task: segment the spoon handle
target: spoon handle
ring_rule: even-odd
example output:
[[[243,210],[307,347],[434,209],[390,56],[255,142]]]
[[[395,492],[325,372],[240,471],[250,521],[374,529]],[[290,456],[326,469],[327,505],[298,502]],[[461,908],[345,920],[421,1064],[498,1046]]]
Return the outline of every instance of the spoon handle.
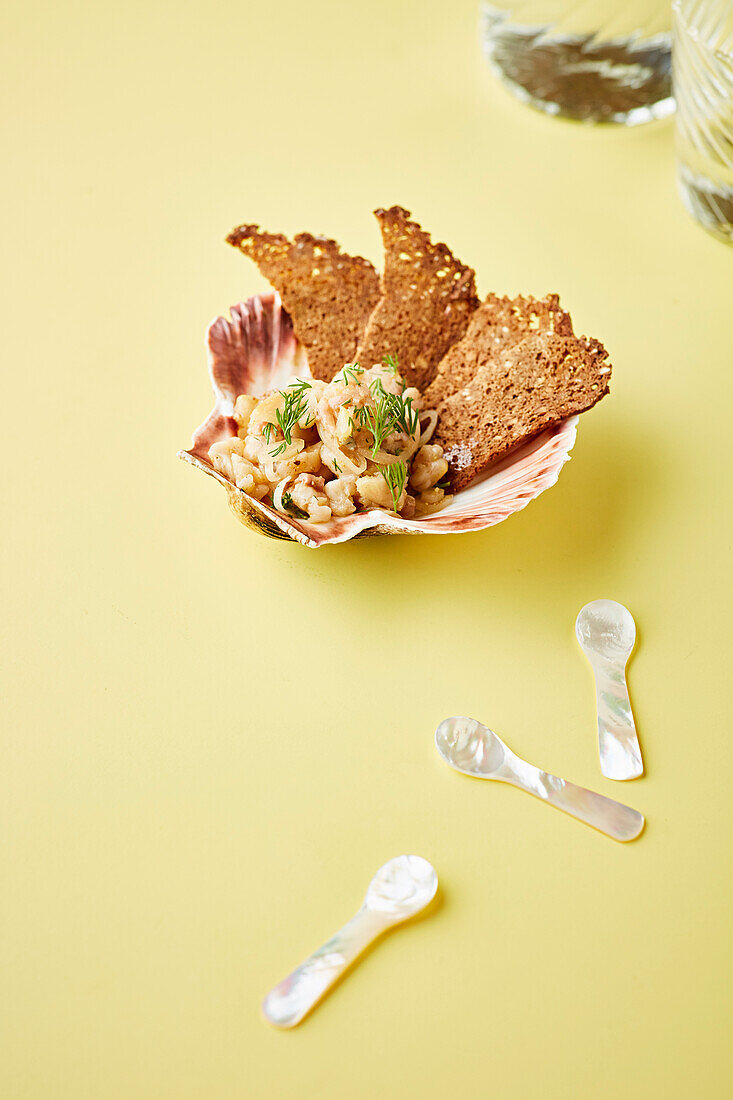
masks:
[[[616,801],[545,772],[515,757],[509,782],[530,793],[602,832],[616,840],[624,842],[635,839],[641,832],[644,826],[644,816],[637,811]]]
[[[594,668],[596,688],[600,761],[602,773],[608,778],[616,780],[626,780],[638,777],[644,773],[640,747],[634,723],[624,669],[598,665]]]
[[[265,1017],[274,1027],[289,1028],[297,1025],[372,941],[386,930],[385,920],[363,907],[346,925],[268,993],[263,1002],[262,1009]]]

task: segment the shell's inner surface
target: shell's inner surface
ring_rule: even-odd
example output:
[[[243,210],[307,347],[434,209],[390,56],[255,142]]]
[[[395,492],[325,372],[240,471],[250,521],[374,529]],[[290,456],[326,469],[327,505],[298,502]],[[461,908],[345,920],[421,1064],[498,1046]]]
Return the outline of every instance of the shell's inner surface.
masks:
[[[209,456],[210,445],[236,437],[239,428],[233,417],[235,401],[240,394],[259,396],[272,389],[283,389],[293,377],[311,378],[304,353],[293,332],[292,324],[276,293],[254,297],[231,308],[230,318],[217,318],[209,328],[209,366],[215,398],[213,411],[194,433],[191,449],[179,452],[181,457],[224,485],[234,512],[242,523],[268,536],[291,539],[309,547],[340,543],[356,537],[373,534],[422,533],[428,534],[459,533],[481,530],[504,520],[555,483],[574,443],[578,417],[572,417],[530,441],[455,496],[448,505],[433,514],[410,519],[379,508],[332,519],[327,523],[316,524],[279,513],[265,501],[260,501],[238,488],[235,481],[216,470]]]
[[[368,888],[365,901],[366,907],[373,911],[381,912],[396,919],[405,919],[423,909],[432,899],[436,893],[438,882],[436,872],[430,863],[422,857],[411,855],[405,855],[392,859],[381,868],[374,877]]]

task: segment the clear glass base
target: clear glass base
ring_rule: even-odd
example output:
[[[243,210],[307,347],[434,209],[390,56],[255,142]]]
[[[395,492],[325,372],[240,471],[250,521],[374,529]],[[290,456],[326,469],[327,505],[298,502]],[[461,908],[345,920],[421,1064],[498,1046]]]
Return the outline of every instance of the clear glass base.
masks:
[[[596,35],[557,35],[550,26],[518,26],[507,22],[506,14],[485,5],[482,22],[483,50],[492,69],[519,99],[547,113],[583,121],[620,123],[629,126],[669,116],[675,109],[671,90],[670,34],[661,33],[645,40],[633,35],[604,40]]]
[[[692,0],[674,0],[674,89],[677,106],[677,126],[678,186],[683,203],[697,221],[720,240],[729,243],[733,242],[733,9],[728,0],[705,5]]]
[[[699,224],[718,239],[733,245],[733,188],[715,182],[690,170],[685,164],[679,164],[677,173],[678,189],[684,205]]]

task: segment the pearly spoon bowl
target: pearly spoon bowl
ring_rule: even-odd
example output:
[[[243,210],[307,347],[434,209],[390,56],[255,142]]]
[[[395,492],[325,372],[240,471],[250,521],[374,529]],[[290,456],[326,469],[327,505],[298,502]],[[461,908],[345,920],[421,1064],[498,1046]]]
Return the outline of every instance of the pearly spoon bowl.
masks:
[[[643,775],[643,765],[626,680],[626,666],[635,644],[636,632],[634,619],[626,607],[614,600],[602,599],[586,604],[577,616],[575,627],[576,637],[593,670],[596,688],[600,765],[605,777],[617,780],[627,780]]]
[[[436,872],[430,863],[422,857],[411,855],[403,855],[390,860],[379,869],[369,885],[363,906],[374,913],[382,914],[389,919],[389,923],[398,923],[414,916],[427,906],[436,894],[438,882]]]
[[[500,771],[505,762],[508,749],[497,735],[487,727],[472,719],[456,716],[445,720],[438,726],[435,736],[436,746],[443,759],[458,771],[480,778],[500,778]]]
[[[616,601],[605,599],[600,599],[586,604],[577,616],[575,628],[578,641],[589,660],[607,661],[616,664],[621,661],[625,665],[633,649],[636,638],[636,629],[634,619],[626,607]]]
[[[372,942],[390,928],[415,916],[429,905],[436,893],[438,884],[437,873],[428,861],[416,855],[403,855],[390,860],[379,869],[370,883],[362,907],[347,924],[286,978],[271,990],[263,1001],[263,1013],[268,1022],[278,1027],[289,1028],[297,1025]]]
[[[518,787],[619,841],[631,841],[640,834],[644,826],[644,817],[636,811],[613,800],[542,771],[518,757],[492,730],[472,718],[455,716],[442,721],[436,730],[435,741],[439,753],[450,766],[465,774],[476,778],[500,780]]]

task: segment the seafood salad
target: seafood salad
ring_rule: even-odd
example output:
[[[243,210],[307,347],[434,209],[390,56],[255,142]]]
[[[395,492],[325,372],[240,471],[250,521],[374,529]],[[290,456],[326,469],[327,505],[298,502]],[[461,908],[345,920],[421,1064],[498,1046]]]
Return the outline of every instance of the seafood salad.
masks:
[[[437,422],[437,411],[424,409],[420,391],[406,385],[394,356],[386,355],[381,363],[366,369],[355,363],[347,364],[330,382],[295,377],[283,390],[272,391],[259,398],[244,393],[237,398],[232,414],[238,426],[237,435],[213,444],[208,453],[214,467],[248,495],[267,503],[286,516],[318,525],[360,511],[383,509],[411,519],[439,511],[446,503],[448,464],[439,445],[429,443]]]

